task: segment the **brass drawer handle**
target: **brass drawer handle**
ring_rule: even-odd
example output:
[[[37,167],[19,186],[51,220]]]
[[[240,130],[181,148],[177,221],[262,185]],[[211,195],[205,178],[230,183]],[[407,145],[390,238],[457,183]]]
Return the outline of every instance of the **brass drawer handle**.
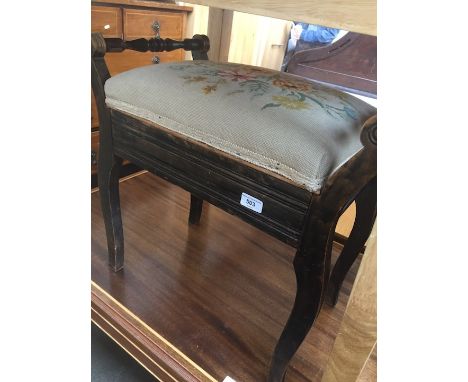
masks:
[[[155,38],[159,39],[160,37],[160,23],[156,20],[155,20],[152,25],[152,28],[155,33]]]

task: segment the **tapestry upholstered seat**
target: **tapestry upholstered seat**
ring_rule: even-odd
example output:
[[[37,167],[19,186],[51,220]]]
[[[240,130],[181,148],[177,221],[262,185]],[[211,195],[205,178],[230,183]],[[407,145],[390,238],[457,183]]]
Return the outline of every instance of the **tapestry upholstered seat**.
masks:
[[[294,247],[296,251],[293,262],[296,279],[296,297],[291,312],[272,354],[268,372],[265,367],[265,380],[269,382],[283,382],[288,364],[312,326],[327,295],[331,304],[336,304],[343,281],[370,233],[376,214],[377,117],[375,108],[350,95],[296,76],[261,68],[229,63],[215,63],[208,61],[209,39],[201,34],[182,41],[160,38],[128,40],[107,38],[95,32],[92,36],[92,85],[99,114],[100,128],[98,170],[99,191],[107,239],[110,266],[116,272],[124,268],[124,234],[119,197],[119,176],[122,163],[126,160],[190,192],[189,224],[203,224],[202,213],[203,203],[208,202]],[[139,68],[111,77],[104,59],[106,52],[121,52],[128,49],[144,52],[170,51],[179,48],[192,51],[193,61],[154,65]],[[331,266],[331,250],[337,221],[352,202],[356,202],[356,219],[352,230],[332,271]]]
[[[118,110],[151,122],[276,173],[313,192],[319,192],[326,177],[363,147],[360,139],[361,127],[368,118],[376,113],[375,108],[350,95],[294,75],[246,65],[205,61],[186,61],[186,62],[152,65],[131,70],[112,77],[105,83],[106,103],[109,108]]]

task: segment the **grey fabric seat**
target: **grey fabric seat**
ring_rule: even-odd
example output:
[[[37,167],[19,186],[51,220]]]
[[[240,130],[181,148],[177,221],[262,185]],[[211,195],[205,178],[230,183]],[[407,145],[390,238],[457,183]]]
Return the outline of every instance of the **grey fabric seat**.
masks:
[[[296,76],[276,71],[238,64],[219,64],[207,61],[187,61],[178,63],[162,64],[138,68],[112,77],[105,83],[106,103],[108,107],[130,114],[186,136],[191,139],[204,143],[235,157],[273,172],[310,191],[318,193],[327,177],[344,162],[362,148],[360,137],[361,125],[376,112],[375,108],[352,96]]]

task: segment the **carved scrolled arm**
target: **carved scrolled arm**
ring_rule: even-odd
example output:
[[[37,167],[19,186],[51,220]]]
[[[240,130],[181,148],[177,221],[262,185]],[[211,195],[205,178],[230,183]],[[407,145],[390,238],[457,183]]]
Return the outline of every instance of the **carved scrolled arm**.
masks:
[[[377,146],[377,115],[375,115],[366,120],[366,121],[363,125],[361,130],[360,139],[362,143],[365,147],[375,149]]]

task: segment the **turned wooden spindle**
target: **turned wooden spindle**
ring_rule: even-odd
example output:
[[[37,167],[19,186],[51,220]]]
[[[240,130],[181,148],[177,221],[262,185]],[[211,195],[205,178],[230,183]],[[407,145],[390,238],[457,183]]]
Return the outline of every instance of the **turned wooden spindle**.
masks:
[[[187,51],[193,51],[208,52],[210,45],[208,37],[204,35],[196,35],[192,38],[179,41],[167,38],[164,39],[160,38],[151,38],[149,39],[141,38],[133,40],[125,40],[118,38],[105,38],[106,48],[106,52],[121,52],[124,50],[133,50],[141,52],[145,52],[149,51],[154,52],[172,51],[178,49],[183,49]]]

